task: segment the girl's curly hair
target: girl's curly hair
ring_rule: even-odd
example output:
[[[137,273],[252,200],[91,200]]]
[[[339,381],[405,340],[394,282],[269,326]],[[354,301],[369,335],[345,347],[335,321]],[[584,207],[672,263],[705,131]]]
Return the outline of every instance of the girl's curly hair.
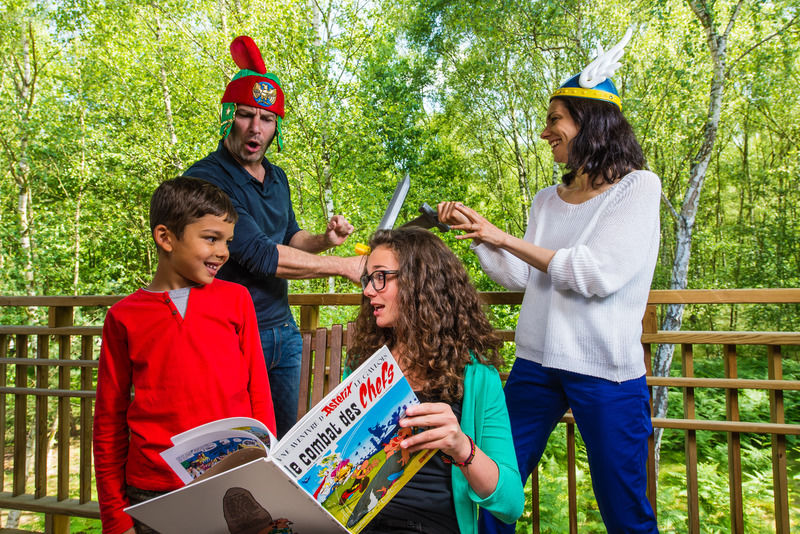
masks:
[[[397,321],[393,328],[378,327],[368,298],[363,296],[359,314],[355,323],[353,341],[348,351],[348,365],[353,369],[384,344],[391,348],[398,342],[405,345],[409,365],[405,373],[425,384],[425,392],[448,403],[462,399],[464,368],[471,360],[471,352],[479,361],[499,368],[503,361],[497,350],[502,343],[480,306],[478,294],[461,262],[443,242],[430,231],[416,228],[377,231],[369,243],[372,249],[385,245],[395,253],[399,266],[396,281],[398,285],[397,305],[399,311]]]
[[[632,128],[618,107],[612,103],[588,98],[559,96],[554,98],[562,102],[579,128],[579,132],[570,143],[568,160],[566,166],[569,172],[562,176],[563,183],[569,185],[574,179],[579,169],[594,179],[593,186],[598,188],[603,182],[614,183],[628,173],[645,167],[646,161]]]

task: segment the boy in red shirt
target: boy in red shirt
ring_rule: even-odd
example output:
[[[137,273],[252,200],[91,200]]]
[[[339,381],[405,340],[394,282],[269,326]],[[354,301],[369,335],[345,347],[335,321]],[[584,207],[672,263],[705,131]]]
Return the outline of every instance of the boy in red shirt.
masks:
[[[127,506],[184,486],[159,455],[171,445],[171,436],[216,419],[238,416],[257,418],[274,433],[276,429],[268,378],[262,353],[254,306],[246,287],[214,278],[218,270],[227,259],[237,215],[226,194],[212,184],[195,178],[181,177],[162,183],[153,194],[150,207],[150,226],[158,251],[158,266],[152,282],[110,308],[105,320],[99,365],[94,424],[94,460],[103,532],[109,534],[149,532],[122,510]]]

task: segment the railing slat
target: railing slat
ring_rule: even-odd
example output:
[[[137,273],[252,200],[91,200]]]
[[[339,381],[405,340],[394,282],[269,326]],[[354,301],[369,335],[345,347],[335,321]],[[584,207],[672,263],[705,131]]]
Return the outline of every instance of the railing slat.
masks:
[[[739,534],[744,533],[743,512],[742,479],[740,434],[732,431],[728,436],[728,462],[731,532]],[[737,365],[737,356],[736,345],[726,345],[724,349],[725,359],[725,369],[726,377],[734,379],[738,376]],[[726,416],[729,421],[739,421],[738,389],[726,389]]]
[[[784,435],[772,434],[772,443],[773,487],[776,528],[776,534],[789,534],[790,530],[789,523],[788,484],[786,456],[786,439]],[[782,355],[779,347],[768,347],[768,375],[770,379],[779,380],[783,379],[782,360]],[[784,411],[783,392],[779,390],[770,391],[770,405],[771,421],[778,424],[784,424]]]
[[[91,398],[80,398],[80,433],[79,486],[79,501],[82,505],[91,501],[92,471],[92,425],[93,421],[92,402]],[[88,361],[93,359],[93,344],[94,340],[92,336],[81,336],[81,359]],[[92,374],[92,369],[88,367],[80,367],[80,387],[84,390],[94,389]]]
[[[23,393],[15,393],[14,436],[13,483],[13,495],[17,496],[25,493],[26,479],[27,472],[26,467],[27,433],[27,396]],[[28,354],[28,335],[17,335],[15,342],[17,357],[25,359]],[[19,390],[27,387],[27,365],[17,365],[15,371],[15,384]]]
[[[34,401],[35,407],[34,472],[34,496],[39,499],[47,494],[47,483],[48,423],[48,396],[37,396]],[[37,338],[37,355],[39,359],[47,359],[49,355],[49,336],[40,334]],[[49,368],[42,366],[36,366],[36,388],[48,388],[49,382]]]
[[[699,492],[696,430],[688,428],[685,432],[685,447],[687,492],[688,531],[693,534],[699,534],[700,530],[699,511]],[[693,368],[693,347],[689,344],[681,345],[683,376],[692,377],[694,373]],[[695,405],[694,388],[686,387],[683,392],[684,404],[684,418],[689,419],[695,419]]]
[[[6,441],[7,422],[7,403],[5,394],[0,394],[0,458],[2,458],[4,463],[6,449],[5,445]],[[0,333],[0,388],[5,388],[7,383],[7,366],[3,361],[7,355],[8,349],[8,345],[10,341],[9,336]],[[5,464],[0,470],[0,491],[5,490]]]
[[[316,332],[315,341],[314,370],[313,374],[312,407],[322,400],[324,392],[327,346],[327,337],[328,331],[324,328],[318,328]]]
[[[573,423],[567,423],[566,427],[567,445],[567,463],[568,485],[569,521],[569,530],[570,534],[578,534],[577,513],[577,490],[576,457],[575,426]]]
[[[540,534],[540,507],[539,484],[539,465],[536,465],[533,470],[530,478],[531,482],[532,508],[532,534]]]

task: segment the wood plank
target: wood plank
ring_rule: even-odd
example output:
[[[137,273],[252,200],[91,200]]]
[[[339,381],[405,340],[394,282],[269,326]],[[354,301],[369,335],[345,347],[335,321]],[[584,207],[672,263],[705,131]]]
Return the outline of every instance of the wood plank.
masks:
[[[672,303],[695,304],[796,303],[800,302],[800,288],[758,288],[754,289],[716,289],[650,290],[648,304],[668,304]],[[0,296],[0,306],[41,307],[59,306],[86,307],[111,306],[126,295],[91,295],[67,296]],[[289,294],[289,302],[290,306],[307,305],[333,306],[337,305],[356,306],[360,305],[362,294],[358,292],[348,293]],[[500,305],[512,305],[521,304],[523,292],[497,291],[499,292],[480,292],[481,299],[485,304]]]
[[[661,330],[654,334],[642,334],[642,343],[677,344],[687,343],[696,344],[709,344],[764,345],[800,345],[800,332],[739,332],[727,331],[723,332],[717,331],[667,331]]]
[[[300,331],[313,331],[319,327],[319,305],[302,305],[300,308]]]
[[[47,492],[47,451],[49,426],[48,421],[48,396],[36,396],[34,402],[35,406],[34,421],[34,496],[38,498],[44,497]],[[39,359],[47,359],[49,354],[49,336],[40,334],[37,338],[37,355]],[[39,365],[36,369],[36,388],[48,388],[49,382],[49,368]]]
[[[699,491],[696,431],[688,428],[685,432],[685,450],[687,494],[688,531],[693,534],[699,534],[700,530],[699,507]],[[683,376],[693,377],[693,347],[689,344],[681,345],[682,368]],[[691,386],[683,390],[684,414],[685,419],[695,419],[695,405],[694,390]]]
[[[301,334],[303,340],[302,344],[301,359],[301,376],[298,393],[299,397],[297,420],[301,419],[308,411],[310,402],[310,392],[311,370],[310,366],[312,345],[312,332],[304,332]]]
[[[93,417],[92,402],[91,398],[80,398],[80,446],[79,459],[79,503],[86,503],[92,500],[92,451]],[[94,348],[94,340],[92,336],[81,336],[81,360],[93,360]],[[92,369],[84,366],[80,371],[80,387],[84,390],[90,390],[95,388]]]
[[[540,534],[540,502],[539,495],[540,497],[539,486],[539,467],[537,463],[532,472],[530,477],[531,485],[532,507],[532,534]]]
[[[102,307],[111,306],[127,295],[82,295],[78,296],[68,295],[60,295],[58,296],[0,296],[0,306],[37,307]]]
[[[740,433],[733,432],[728,435],[728,471],[730,510],[730,518],[731,532],[738,534],[744,534],[743,509],[742,478]],[[724,346],[725,370],[726,377],[736,379],[738,374],[736,345],[728,345]],[[739,421],[738,389],[726,389],[726,420],[731,421]]]
[[[776,534],[790,534],[789,520],[788,485],[786,450],[786,436],[774,434],[772,438],[772,447],[773,487]],[[780,424],[785,423],[784,400],[783,391],[778,390],[769,392],[770,402],[770,418],[773,423]],[[779,347],[768,347],[768,378],[775,380],[781,380],[783,376],[781,351]]]
[[[0,456],[3,460],[3,467],[0,471],[0,490],[5,487],[5,460],[6,454],[5,439],[7,428],[7,400],[5,394],[0,394],[0,438]],[[7,355],[10,338],[4,334],[0,334],[0,388],[6,387],[7,381],[7,365],[3,361]]]
[[[59,396],[57,402],[58,415],[57,434],[57,496],[60,501],[69,497],[70,467],[70,437],[71,419],[70,398],[66,396]],[[69,359],[71,350],[71,336],[58,336],[59,359]],[[70,369],[61,365],[58,369],[58,387],[62,390],[70,390]],[[56,525],[64,522],[56,518]]]
[[[75,499],[68,499],[61,501],[52,496],[44,497],[39,499],[29,494],[24,494],[16,496],[9,492],[0,492],[0,508],[23,510],[39,513],[55,513],[72,516],[99,519],[100,515],[99,510],[99,504],[94,501],[88,503],[82,504]]]
[[[91,335],[100,336],[102,333],[102,326],[80,326],[58,327],[43,326],[23,325],[11,325],[13,326],[0,325],[0,334],[25,335]]]
[[[362,294],[360,293],[328,293],[304,294],[290,293],[288,297],[290,306],[358,306],[361,304]]]
[[[325,375],[327,346],[328,330],[325,328],[318,328],[316,332],[314,343],[314,364],[312,394],[312,407],[321,401],[325,394]]]
[[[331,326],[330,357],[328,380],[328,391],[332,390],[339,385],[342,376],[343,340],[343,327],[339,323]]]
[[[99,364],[98,360],[85,361],[81,360],[61,359],[45,359],[35,358],[25,359],[0,357],[0,363],[5,364],[20,364],[36,366],[40,366],[55,367],[59,366],[76,367],[92,367],[97,368]]]
[[[647,477],[647,496],[656,519],[658,518],[657,495],[657,477],[655,455],[655,437],[653,433],[651,433],[648,440]]]
[[[654,427],[684,430],[698,430],[720,432],[732,432],[766,434],[791,435],[800,435],[800,424],[782,424],[751,422],[736,422],[712,420],[694,419],[660,418],[652,418],[651,420]]]
[[[725,389],[750,389],[796,391],[800,389],[800,380],[772,380],[750,379],[712,378],[678,377],[662,377],[649,376],[645,378],[650,386],[697,387]]]
[[[21,495],[25,493],[26,479],[26,472],[27,426],[27,395],[19,390],[27,386],[27,365],[17,365],[15,369],[15,393],[14,428],[13,482],[13,495]],[[26,359],[28,354],[28,336],[18,335],[15,341],[15,347],[19,358]]]
[[[5,387],[0,387],[0,394],[14,394],[40,396],[62,397],[81,398],[93,398],[97,395],[95,390],[70,390],[39,388],[13,387],[7,386]]]
[[[776,303],[800,303],[800,288],[772,288],[762,289],[716,289],[676,290],[651,290],[648,299],[649,304],[669,304],[673,303],[692,304],[736,304],[759,303],[771,304]]]
[[[569,530],[570,534],[578,534],[577,515],[577,485],[576,460],[575,425],[571,423],[567,423],[567,463],[568,485],[569,524]]]

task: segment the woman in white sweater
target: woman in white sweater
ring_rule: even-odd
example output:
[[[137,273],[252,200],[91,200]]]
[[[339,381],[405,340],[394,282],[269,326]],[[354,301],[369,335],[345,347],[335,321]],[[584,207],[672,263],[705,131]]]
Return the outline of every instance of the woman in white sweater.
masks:
[[[594,491],[608,532],[658,532],[654,515],[646,494],[647,440],[652,431],[641,336],[641,323],[657,258],[660,234],[659,209],[661,187],[659,177],[645,169],[642,151],[621,111],[621,103],[610,78],[588,88],[580,85],[577,74],[552,95],[541,137],[549,141],[555,162],[567,164],[563,183],[541,190],[533,200],[527,229],[523,240],[502,232],[474,210],[453,201],[439,204],[439,219],[466,233],[457,237],[474,240],[472,247],[487,274],[507,289],[525,291],[516,332],[516,357],[505,391],[523,485],[540,460],[550,434],[567,408],[571,408],[587,449]],[[514,532],[514,525],[507,525],[486,514],[481,525],[483,532]]]

